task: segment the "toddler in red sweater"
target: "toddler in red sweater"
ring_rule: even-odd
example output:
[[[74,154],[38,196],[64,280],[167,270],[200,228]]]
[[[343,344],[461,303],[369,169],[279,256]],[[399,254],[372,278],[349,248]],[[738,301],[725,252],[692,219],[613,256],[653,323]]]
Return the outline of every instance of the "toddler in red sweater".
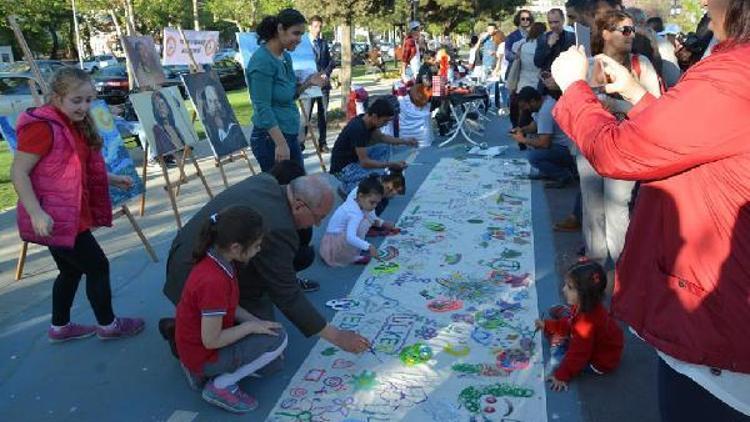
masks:
[[[621,329],[602,303],[606,285],[606,275],[602,267],[596,262],[584,260],[570,267],[567,273],[562,291],[566,302],[570,306],[568,315],[556,319],[536,320],[537,329],[542,329],[551,339],[553,354],[564,354],[561,363],[548,378],[554,391],[566,390],[569,381],[583,370],[587,369],[597,374],[609,373],[616,369],[619,364],[623,348],[623,333]]]

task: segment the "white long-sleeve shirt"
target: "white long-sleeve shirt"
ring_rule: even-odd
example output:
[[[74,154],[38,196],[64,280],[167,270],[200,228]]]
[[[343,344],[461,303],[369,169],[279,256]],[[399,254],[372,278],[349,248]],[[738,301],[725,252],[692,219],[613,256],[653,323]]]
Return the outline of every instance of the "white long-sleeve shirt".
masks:
[[[357,233],[361,223],[364,218],[368,218],[376,225],[382,224],[382,220],[376,216],[375,211],[364,212],[356,201],[357,187],[350,192],[346,201],[338,207],[329,221],[326,231],[329,234],[335,234],[346,233],[346,239],[349,244],[361,250],[368,250],[370,247],[370,243],[358,237]]]

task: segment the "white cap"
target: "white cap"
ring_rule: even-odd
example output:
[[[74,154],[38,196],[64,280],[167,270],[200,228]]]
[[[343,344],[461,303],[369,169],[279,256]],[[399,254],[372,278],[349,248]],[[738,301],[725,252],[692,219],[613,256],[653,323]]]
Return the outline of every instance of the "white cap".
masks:
[[[421,26],[420,22],[415,20],[416,21],[411,21],[409,24],[409,30],[414,30],[420,27]]]
[[[667,35],[677,35],[681,33],[681,29],[679,25],[672,23],[666,25],[664,31],[659,32],[658,35],[662,36]]]

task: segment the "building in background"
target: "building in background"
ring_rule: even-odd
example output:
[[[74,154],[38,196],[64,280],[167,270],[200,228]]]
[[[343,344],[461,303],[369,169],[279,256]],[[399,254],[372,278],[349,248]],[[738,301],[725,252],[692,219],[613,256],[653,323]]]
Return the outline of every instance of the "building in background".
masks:
[[[12,50],[13,49],[9,46],[0,46],[0,63],[12,63],[14,62],[14,58]]]

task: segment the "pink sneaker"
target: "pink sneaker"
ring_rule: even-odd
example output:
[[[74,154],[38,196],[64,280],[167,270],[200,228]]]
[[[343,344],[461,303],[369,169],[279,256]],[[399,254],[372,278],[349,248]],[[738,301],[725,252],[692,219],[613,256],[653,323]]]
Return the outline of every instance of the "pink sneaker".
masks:
[[[68,323],[67,325],[56,331],[52,326],[48,329],[48,338],[50,342],[55,343],[63,342],[71,340],[86,338],[95,334],[98,329],[94,326],[88,326],[72,323]]]
[[[134,336],[141,332],[146,324],[142,318],[124,318],[116,317],[112,328],[105,328],[100,326],[96,328],[98,338],[104,340],[116,339]]]
[[[257,408],[258,404],[257,400],[253,397],[243,392],[236,384],[223,388],[216,387],[213,382],[208,382],[203,389],[202,394],[202,398],[206,401],[233,413],[245,413],[253,410]]]

